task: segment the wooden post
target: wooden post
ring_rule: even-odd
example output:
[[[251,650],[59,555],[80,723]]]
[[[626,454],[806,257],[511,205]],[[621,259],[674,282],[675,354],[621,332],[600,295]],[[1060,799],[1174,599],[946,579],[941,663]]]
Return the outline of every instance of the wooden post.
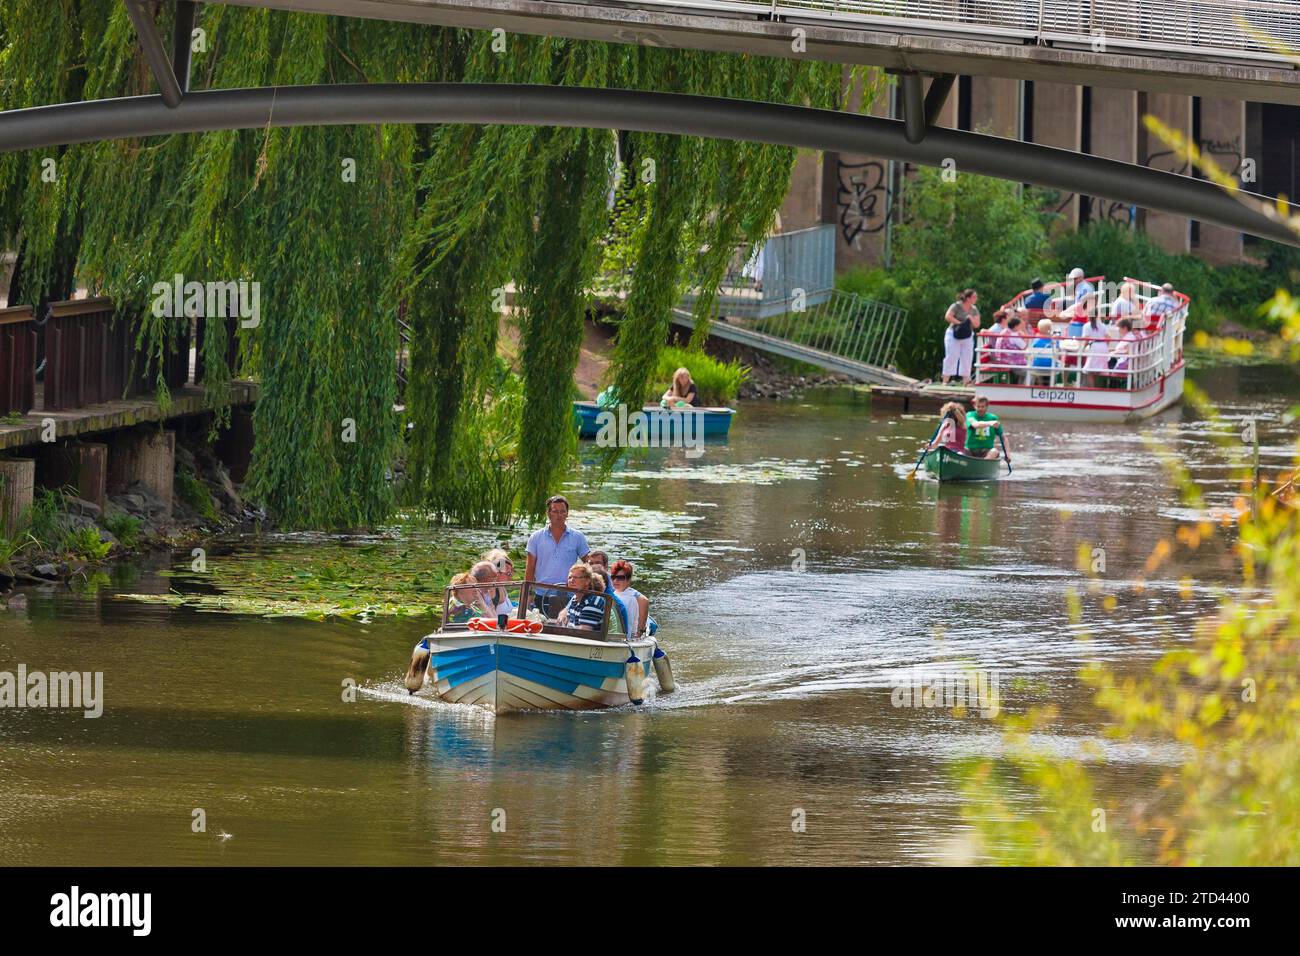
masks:
[[[9,534],[25,521],[34,499],[35,460],[31,459],[0,459],[0,529]]]

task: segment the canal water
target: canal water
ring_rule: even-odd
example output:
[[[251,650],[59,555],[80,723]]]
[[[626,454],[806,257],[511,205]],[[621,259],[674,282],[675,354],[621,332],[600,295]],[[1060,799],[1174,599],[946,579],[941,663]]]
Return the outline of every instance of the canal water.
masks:
[[[969,838],[953,767],[963,759],[1004,753],[1001,727],[979,711],[897,706],[895,690],[921,673],[980,671],[997,680],[1004,712],[1052,703],[1060,714],[1035,742],[1057,753],[1082,753],[1099,721],[1076,671],[1091,659],[1137,673],[1212,611],[1219,590],[1234,587],[1233,564],[1223,543],[1208,543],[1147,575],[1149,553],[1183,521],[1220,517],[1238,494],[1213,426],[1184,405],[1138,427],[1009,423],[1015,473],[998,484],[962,488],[906,479],[932,419],[874,412],[863,394],[844,388],[792,402],[742,404],[728,444],[711,444],[699,459],[669,448],[638,453],[600,489],[571,486],[572,523],[600,549],[635,562],[681,687],[634,710],[502,716],[408,697],[400,684],[411,646],[428,627],[415,619],[326,622],[216,613],[143,603],[126,596],[179,586],[156,567],[125,568],[94,590],[29,590],[27,609],[0,612],[0,670],[102,671],[104,715],[48,710],[0,710],[0,864],[954,863],[990,859]],[[1194,373],[1234,432],[1248,416],[1258,419],[1265,472],[1284,466],[1291,452],[1283,414],[1300,399],[1300,377],[1285,367],[1208,368]],[[1178,754],[1147,747],[1102,743],[1108,800],[1142,793]],[[1161,462],[1167,452],[1183,460],[1206,493],[1202,508],[1186,506]],[[356,542],[307,536],[274,543],[283,552],[315,556]],[[1077,569],[1080,547],[1103,565],[1094,587]],[[495,543],[495,533],[465,533],[466,551]],[[421,542],[378,540],[418,561]],[[1072,622],[1066,603],[1071,590],[1082,595],[1082,615]],[[224,561],[267,544],[236,541]],[[526,528],[508,534],[520,566]],[[1014,813],[1028,795],[1000,793]],[[453,532],[428,531],[430,548]]]

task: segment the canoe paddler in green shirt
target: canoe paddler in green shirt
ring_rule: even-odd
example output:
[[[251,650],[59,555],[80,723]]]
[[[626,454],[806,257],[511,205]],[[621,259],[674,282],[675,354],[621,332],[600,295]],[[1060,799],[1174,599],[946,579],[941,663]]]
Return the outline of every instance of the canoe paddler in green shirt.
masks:
[[[988,399],[984,396],[977,396],[974,401],[974,411],[967,413],[965,450],[969,456],[983,458],[999,458],[996,442],[1004,433],[998,417],[988,411]]]

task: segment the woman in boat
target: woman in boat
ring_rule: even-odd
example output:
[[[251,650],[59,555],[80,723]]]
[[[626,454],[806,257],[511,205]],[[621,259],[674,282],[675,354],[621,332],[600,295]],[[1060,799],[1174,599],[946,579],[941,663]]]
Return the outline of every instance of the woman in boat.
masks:
[[[1130,362],[1138,336],[1133,330],[1133,323],[1131,319],[1126,317],[1119,320],[1117,324],[1120,336],[1107,362],[1108,368],[1112,376],[1117,379],[1119,387],[1126,387],[1129,376]]]
[[[986,380],[1003,371],[1001,367],[1000,352],[1001,341],[1007,329],[1008,311],[1000,309],[994,313],[994,321],[990,328],[980,332],[977,337],[978,344],[976,364],[983,366],[981,380]]]
[[[1138,311],[1135,299],[1135,288],[1131,282],[1123,282],[1119,288],[1117,298],[1111,303],[1110,312],[1113,322],[1125,318],[1132,318]]]
[[[940,425],[933,440],[926,446],[927,453],[941,446],[957,452],[965,453],[966,433],[966,409],[958,402],[952,401],[942,406],[940,411],[941,417]]]
[[[600,631],[604,620],[606,598],[596,593],[573,593],[566,607],[560,613],[556,621],[562,626],[586,630]],[[577,562],[571,566],[566,581],[566,587],[574,591],[585,592],[593,592],[597,586],[591,569],[584,562]]]
[[[699,407],[698,389],[692,379],[688,369],[680,366],[675,372],[670,387],[665,392],[661,399],[660,405],[666,408]]]
[[[649,618],[648,612],[649,599],[630,585],[634,572],[633,564],[625,560],[619,560],[612,566],[611,575],[616,595],[622,602],[628,613],[628,633],[634,638],[639,636]]]
[[[1083,378],[1082,387],[1097,387],[1097,374],[1107,372],[1109,355],[1108,332],[1106,326],[1101,322],[1099,316],[1094,311],[1082,329],[1081,355]]]
[[[1025,334],[1024,323],[1020,316],[1011,316],[1007,321],[1007,330],[1001,339],[1001,349],[998,354],[1000,363],[1007,371],[1009,381],[1014,384],[1020,384],[1023,380],[1024,369],[1027,363],[1026,351],[1029,345],[1029,341]]]

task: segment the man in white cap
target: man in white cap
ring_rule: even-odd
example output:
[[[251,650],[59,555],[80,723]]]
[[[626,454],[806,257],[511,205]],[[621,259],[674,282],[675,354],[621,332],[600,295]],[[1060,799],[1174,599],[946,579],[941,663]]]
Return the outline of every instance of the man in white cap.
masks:
[[[1095,286],[1086,279],[1084,269],[1080,267],[1074,267],[1067,276],[1067,287],[1074,290],[1073,302],[1077,303],[1082,300],[1085,295],[1095,292]]]

